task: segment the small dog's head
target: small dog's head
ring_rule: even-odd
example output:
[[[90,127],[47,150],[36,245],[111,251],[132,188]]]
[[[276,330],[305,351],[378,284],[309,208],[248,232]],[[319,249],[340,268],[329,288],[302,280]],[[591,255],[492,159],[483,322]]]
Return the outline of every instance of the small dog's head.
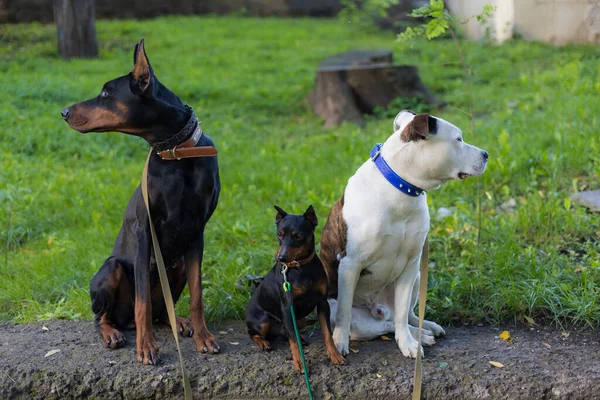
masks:
[[[169,115],[164,114],[174,112],[164,105],[169,104],[183,108],[184,106],[180,99],[161,84],[155,76],[145,51],[143,38],[134,48],[134,69],[127,75],[119,77],[104,84],[100,93],[97,97],[73,105],[62,110],[61,115],[70,127],[82,133],[116,131],[141,136],[150,132],[153,126],[157,125],[157,121],[168,120]],[[160,101],[156,98],[160,94]],[[164,126],[164,121],[159,123]]]
[[[404,110],[397,115],[394,121],[394,135],[390,138],[393,142],[400,141],[400,145],[392,146],[399,149],[396,156],[406,159],[411,166],[410,172],[418,181],[428,182],[430,186],[436,187],[448,180],[457,179],[464,179],[469,176],[478,176],[484,172],[488,161],[488,153],[480,148],[468,144],[463,141],[462,131],[452,124],[442,119],[425,114],[416,114],[410,111]]]
[[[289,214],[279,207],[275,206],[277,212],[276,217],[277,233],[279,244],[279,250],[276,256],[278,261],[286,263],[297,261],[310,256],[315,248],[314,232],[318,222],[313,206],[311,204],[303,215],[295,215]]]

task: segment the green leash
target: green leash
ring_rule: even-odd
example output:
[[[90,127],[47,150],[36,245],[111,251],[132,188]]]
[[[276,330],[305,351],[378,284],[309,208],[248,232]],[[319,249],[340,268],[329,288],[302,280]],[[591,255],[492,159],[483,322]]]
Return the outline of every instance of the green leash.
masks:
[[[294,329],[304,371],[304,375],[309,397],[310,400],[313,400],[313,396],[312,392],[307,368],[304,356],[300,335],[298,330],[297,325],[293,304],[293,300],[290,292],[291,288],[291,284],[287,280],[286,273],[288,268],[286,264],[282,264],[282,272],[284,279],[283,288],[285,292],[290,308],[291,315]]]

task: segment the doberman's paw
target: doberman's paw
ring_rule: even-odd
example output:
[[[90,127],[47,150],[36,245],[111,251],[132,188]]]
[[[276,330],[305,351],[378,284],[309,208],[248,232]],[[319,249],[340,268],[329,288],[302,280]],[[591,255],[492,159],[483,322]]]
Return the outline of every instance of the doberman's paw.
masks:
[[[194,340],[196,344],[197,348],[199,352],[205,353],[209,352],[215,354],[220,352],[220,347],[218,344],[214,335],[207,331],[201,334],[194,332]]]
[[[114,349],[120,348],[124,346],[126,342],[126,339],[122,332],[112,327],[106,326],[102,328],[102,334],[104,343],[107,348]]]
[[[153,337],[152,339],[143,339],[137,343],[137,356],[138,362],[148,365],[158,365],[160,362],[160,358],[158,354],[159,348]]]
[[[186,319],[181,317],[176,317],[176,321],[177,331],[183,337],[192,337],[193,335],[193,329],[189,320]]]

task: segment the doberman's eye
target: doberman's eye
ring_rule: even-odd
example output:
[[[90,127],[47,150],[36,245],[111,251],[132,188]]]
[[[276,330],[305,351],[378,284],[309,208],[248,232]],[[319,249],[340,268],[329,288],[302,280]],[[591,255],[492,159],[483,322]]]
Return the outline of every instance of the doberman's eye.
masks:
[[[108,97],[109,94],[108,93],[105,89],[103,89],[100,94],[101,99],[102,98],[104,98]]]
[[[462,137],[460,137],[456,139],[458,140],[456,141],[462,142],[463,141]]]

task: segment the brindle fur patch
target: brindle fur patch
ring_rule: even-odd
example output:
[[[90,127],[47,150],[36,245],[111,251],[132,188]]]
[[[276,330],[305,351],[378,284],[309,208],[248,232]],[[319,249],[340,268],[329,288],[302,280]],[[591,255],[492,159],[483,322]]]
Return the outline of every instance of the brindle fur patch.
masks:
[[[326,223],[323,229],[321,237],[321,249],[320,258],[327,275],[329,286],[329,297],[333,298],[337,298],[337,292],[338,268],[339,266],[338,253],[342,259],[346,255],[347,237],[347,225],[342,213],[344,204],[344,196],[342,196],[335,204],[330,212]]]

